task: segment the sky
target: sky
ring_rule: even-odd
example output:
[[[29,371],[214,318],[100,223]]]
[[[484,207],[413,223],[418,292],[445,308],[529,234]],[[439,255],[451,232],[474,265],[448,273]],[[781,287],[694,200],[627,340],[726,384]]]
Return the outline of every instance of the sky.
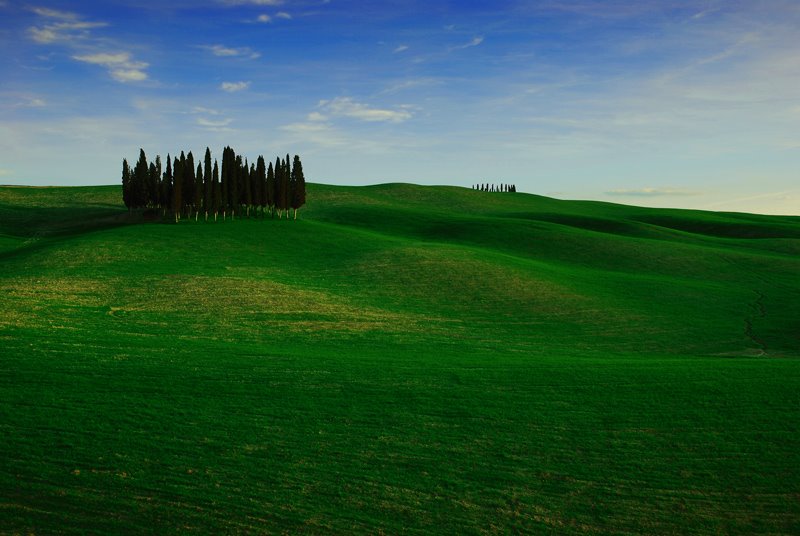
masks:
[[[208,145],[216,158],[227,144],[248,158],[300,154],[308,181],[352,185],[400,182],[470,186],[476,182],[514,183],[520,191],[566,199],[593,199],[636,205],[800,215],[800,3],[795,0],[427,0],[107,0],[92,2],[48,0],[0,1],[0,184],[51,185],[119,184],[123,157],[135,161],[141,146],[150,158],[191,150],[201,155]]]

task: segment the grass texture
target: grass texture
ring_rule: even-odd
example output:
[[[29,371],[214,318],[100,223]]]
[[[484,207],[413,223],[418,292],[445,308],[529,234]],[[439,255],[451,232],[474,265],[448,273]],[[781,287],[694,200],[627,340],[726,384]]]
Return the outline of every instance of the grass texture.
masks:
[[[0,534],[354,534],[798,534],[800,526],[800,218],[658,209],[403,184],[348,188],[313,184],[298,221],[245,219],[215,224],[183,220],[179,225],[144,222],[121,207],[119,187],[0,188]]]

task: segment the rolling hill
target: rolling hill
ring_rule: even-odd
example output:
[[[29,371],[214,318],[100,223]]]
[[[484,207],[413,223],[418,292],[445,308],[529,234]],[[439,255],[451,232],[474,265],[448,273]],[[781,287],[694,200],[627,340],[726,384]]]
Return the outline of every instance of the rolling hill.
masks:
[[[521,532],[647,534],[731,533],[793,534],[800,526],[800,218],[660,209],[404,184],[345,187],[312,184],[298,221],[246,219],[216,223],[150,223],[122,208],[119,187],[41,188],[0,187],[0,490],[0,533],[508,533]]]

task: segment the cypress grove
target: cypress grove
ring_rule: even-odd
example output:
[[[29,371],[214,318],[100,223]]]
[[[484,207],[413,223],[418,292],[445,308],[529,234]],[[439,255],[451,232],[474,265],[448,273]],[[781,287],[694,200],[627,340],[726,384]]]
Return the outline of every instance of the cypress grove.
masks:
[[[134,169],[129,166],[127,159],[123,159],[122,182],[122,195],[124,204],[130,210],[151,210],[162,215],[166,220],[168,211],[176,223],[194,216],[195,221],[199,221],[199,214],[204,213],[204,221],[209,221],[211,214],[215,223],[221,213],[223,222],[229,213],[234,220],[235,215],[250,217],[264,216],[267,211],[274,217],[276,210],[280,219],[285,211],[288,220],[290,210],[294,210],[294,219],[298,218],[296,211],[306,203],[306,183],[300,158],[297,154],[292,161],[287,153],[285,160],[277,156],[274,166],[270,161],[268,168],[263,156],[259,155],[256,163],[251,164],[229,146],[224,148],[221,164],[212,157],[211,150],[207,148],[202,162],[195,164],[193,154],[181,152],[179,157],[172,158],[167,156],[165,172],[161,172],[161,159],[158,155],[153,163],[149,163],[142,148]]]

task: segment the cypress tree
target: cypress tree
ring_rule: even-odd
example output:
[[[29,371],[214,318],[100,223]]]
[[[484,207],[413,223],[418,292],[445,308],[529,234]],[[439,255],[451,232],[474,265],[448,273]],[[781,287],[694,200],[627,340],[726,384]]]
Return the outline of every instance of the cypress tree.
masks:
[[[178,156],[174,159],[173,184],[172,207],[176,223],[180,222],[180,218],[183,207],[183,169],[186,159],[182,150],[179,160]]]
[[[216,223],[217,217],[222,199],[222,191],[219,179],[219,174],[217,162],[215,159],[213,167],[212,182],[213,187],[212,196],[212,202],[214,214],[214,219]]]
[[[258,205],[261,209],[261,215],[263,219],[265,208],[267,204],[266,199],[267,194],[266,191],[266,183],[267,179],[265,161],[262,155],[258,155],[255,173],[255,182],[257,189],[257,201]]]
[[[220,201],[223,214],[223,221],[225,220],[227,212],[229,194],[228,193],[230,180],[229,179],[230,170],[228,162],[229,148],[226,146],[223,151],[221,169],[221,196]]]
[[[161,185],[161,192],[160,199],[162,211],[162,217],[166,215],[167,208],[171,206],[172,176],[171,159],[168,153],[166,169],[163,175]]]
[[[294,218],[296,221],[297,215],[297,209],[303,206],[306,200],[306,191],[305,180],[301,162],[299,156],[295,154],[292,170],[292,186],[293,184],[291,205],[294,210]]]
[[[162,166],[160,155],[157,155],[155,161],[155,176],[153,182],[153,189],[151,192],[151,199],[153,208],[157,209],[160,208],[161,202],[162,184],[161,186]]]
[[[195,185],[193,202],[195,209],[195,219],[197,222],[203,199],[204,190],[203,179],[203,174],[202,165],[198,162],[197,169],[195,174],[195,178],[194,185]]]
[[[203,204],[205,213],[205,219],[207,222],[210,207],[212,203],[211,198],[213,194],[212,172],[211,163],[211,153],[209,148],[207,147],[204,160],[204,172],[203,176],[204,196]]]
[[[236,155],[232,148],[229,153],[231,172],[229,176],[230,180],[229,202],[231,209],[231,213],[232,219],[235,219],[238,204],[240,200],[239,183],[241,157]]]
[[[287,153],[286,157],[283,161],[283,167],[284,165],[282,180],[283,183],[282,188],[282,204],[287,216],[287,221],[289,217],[289,211],[292,193],[291,188],[291,162],[289,154]]]
[[[150,207],[154,206],[157,198],[157,172],[156,167],[154,162],[149,163],[148,176],[148,198],[145,204],[146,207]]]
[[[250,216],[250,208],[253,203],[253,199],[250,176],[250,170],[246,158],[241,169],[241,182],[243,189],[243,203],[246,207],[246,212],[248,219]]]
[[[183,176],[183,207],[186,211],[187,218],[191,218],[191,213],[195,198],[195,171],[193,154],[190,150],[186,155],[184,165],[182,166]]]
[[[258,189],[259,182],[257,179],[257,172],[255,163],[251,163],[248,175],[249,182],[251,194],[251,203],[254,216],[257,216],[257,208],[260,203],[259,187]]]
[[[281,170],[279,184],[279,218],[281,218],[285,209],[287,212],[287,219],[288,217],[288,201],[290,194],[290,176],[287,172],[285,159],[281,159],[280,168]]]
[[[275,171],[275,196],[274,200],[275,210],[278,214],[280,220],[281,216],[281,207],[282,209],[281,200],[282,196],[281,192],[283,187],[283,178],[282,180],[283,168],[280,158],[278,156],[276,159],[274,173]]]
[[[276,183],[275,174],[272,162],[270,162],[268,167],[266,181],[267,202],[272,218],[274,218],[275,201]]]
[[[140,148],[140,156],[134,169],[133,178],[133,208],[141,208],[146,205],[148,198],[149,167],[144,150]]]
[[[129,166],[127,160],[123,158],[122,183],[122,187],[123,201],[126,207],[130,211],[132,207],[131,180],[131,174]]]
[[[158,171],[154,161],[148,165],[147,190],[147,198],[144,205],[148,207],[153,207],[157,203],[158,191],[157,192],[158,184]]]

